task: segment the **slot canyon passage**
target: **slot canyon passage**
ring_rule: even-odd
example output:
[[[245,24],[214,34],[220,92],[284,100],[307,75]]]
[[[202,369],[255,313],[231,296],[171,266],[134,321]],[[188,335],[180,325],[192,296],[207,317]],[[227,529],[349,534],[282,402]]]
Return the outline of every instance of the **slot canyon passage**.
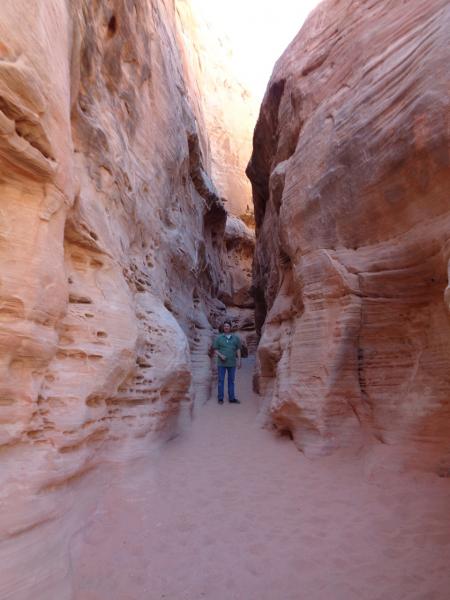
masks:
[[[236,72],[230,41],[206,16],[204,0],[1,0],[0,19],[0,600],[447,600],[450,596],[450,207],[449,203],[450,163],[450,5],[448,0],[325,0],[317,5],[276,63],[262,101]],[[236,379],[240,405],[218,405],[211,342],[226,317],[250,350]],[[230,2],[236,20],[245,19],[245,3]]]

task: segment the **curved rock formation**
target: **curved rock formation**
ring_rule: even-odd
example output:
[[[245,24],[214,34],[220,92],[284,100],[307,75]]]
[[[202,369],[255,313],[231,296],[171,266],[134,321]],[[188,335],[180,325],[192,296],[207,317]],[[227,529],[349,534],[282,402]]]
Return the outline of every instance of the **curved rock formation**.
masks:
[[[0,180],[2,203],[0,210],[0,319],[1,375],[0,384],[2,469],[0,477],[1,517],[0,561],[7,574],[0,583],[1,598],[71,598],[68,563],[70,540],[92,510],[108,479],[98,465],[133,459],[147,452],[154,441],[172,437],[191,411],[194,397],[200,401],[209,395],[210,361],[207,352],[213,327],[226,311],[218,295],[226,287],[225,206],[211,179],[211,157],[203,107],[187,69],[174,3],[166,0],[100,2],[52,0],[36,3],[7,0],[0,8]]]
[[[254,228],[245,224],[241,218],[228,215],[225,230],[225,242],[227,254],[226,269],[228,285],[226,289],[222,291],[220,298],[226,306],[227,316],[232,321],[234,329],[240,336],[250,353],[254,354],[257,344],[257,337],[255,331],[254,304],[252,285],[252,266],[255,244],[255,235]]]
[[[254,248],[254,221],[250,182],[243,175],[251,153],[252,129],[256,121],[257,107],[252,92],[233,76],[232,50],[224,32],[218,30],[217,25],[209,21],[202,11],[203,3],[187,0],[177,0],[176,5],[178,21],[184,48],[183,57],[193,103],[198,104],[205,117],[205,124],[210,152],[210,170],[219,194],[229,213],[227,220],[225,235],[227,257],[224,266],[219,297],[224,302],[215,324],[219,327],[225,316],[231,319],[235,328],[253,353],[256,347],[253,298],[251,294],[251,266]]]
[[[231,59],[232,49],[224,31],[219,31],[216,24],[210,22],[202,11],[202,3],[190,0],[176,0],[176,7],[184,42],[186,70],[190,75],[191,88],[198,90],[197,100],[203,108],[211,153],[211,172],[220,195],[225,201],[228,212],[235,216],[240,216],[252,208],[251,187],[249,182],[243,175],[252,150],[251,144],[253,128],[257,117],[258,106],[251,91],[233,75],[233,65]]]
[[[263,328],[258,355],[257,384],[266,401],[267,416],[277,429],[291,433],[300,449],[310,454],[325,453],[341,447],[358,447],[369,438],[394,446],[417,464],[448,474],[450,417],[450,327],[448,309],[449,218],[448,191],[450,169],[449,48],[450,7],[445,0],[371,3],[354,0],[323,1],[277,64],[266,93],[254,137],[254,151],[248,170],[253,185],[257,238],[254,278],[257,304],[257,324]]]

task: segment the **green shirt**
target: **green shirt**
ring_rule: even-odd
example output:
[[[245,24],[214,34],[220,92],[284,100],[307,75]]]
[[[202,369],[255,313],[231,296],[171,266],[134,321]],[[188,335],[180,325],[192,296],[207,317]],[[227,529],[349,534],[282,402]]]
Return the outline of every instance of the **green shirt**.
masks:
[[[213,344],[213,348],[226,357],[224,361],[217,356],[217,362],[218,366],[231,367],[236,367],[236,352],[241,349],[241,342],[239,337],[233,333],[228,336],[221,334],[216,337]]]

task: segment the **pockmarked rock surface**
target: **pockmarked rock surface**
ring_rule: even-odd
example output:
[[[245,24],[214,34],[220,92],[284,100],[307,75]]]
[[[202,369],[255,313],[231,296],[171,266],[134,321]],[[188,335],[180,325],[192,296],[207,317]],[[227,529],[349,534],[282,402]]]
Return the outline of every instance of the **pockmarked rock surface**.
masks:
[[[227,212],[212,180],[210,145],[203,107],[185,62],[187,50],[173,2],[158,0],[144,2],[65,0],[30,3],[23,0],[7,0],[0,6],[0,386],[1,502],[0,529],[1,599],[27,600],[31,598],[71,598],[69,541],[96,505],[97,498],[107,487],[108,464],[132,460],[177,433],[191,414],[193,404],[209,398],[210,362],[207,352],[213,329],[227,311],[219,296],[227,293],[225,229]]]
[[[450,466],[450,328],[448,274],[450,251],[448,190],[450,178],[449,44],[450,6],[445,0],[371,3],[353,0],[323,1],[278,62],[268,86],[254,136],[254,149],[248,172],[253,184],[257,238],[254,274],[257,325],[262,331],[255,384],[264,398],[267,420],[279,430],[292,435],[298,447],[313,456],[345,447],[358,448],[369,440],[397,447],[400,460],[448,475]]]

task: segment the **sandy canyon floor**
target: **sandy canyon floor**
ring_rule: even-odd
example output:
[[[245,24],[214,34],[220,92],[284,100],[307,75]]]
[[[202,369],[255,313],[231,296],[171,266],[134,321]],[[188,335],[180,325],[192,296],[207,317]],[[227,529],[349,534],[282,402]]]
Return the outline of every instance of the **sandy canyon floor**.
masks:
[[[198,411],[191,427],[152,457],[117,471],[92,518],[74,539],[70,551],[76,600],[308,600],[448,600],[450,586],[450,481],[433,475],[392,473],[379,455],[375,461],[373,452],[348,460],[337,457],[309,461],[287,439],[278,438],[258,425],[258,400],[251,390],[251,363],[239,371],[237,384],[242,405],[218,405],[214,398]]]

